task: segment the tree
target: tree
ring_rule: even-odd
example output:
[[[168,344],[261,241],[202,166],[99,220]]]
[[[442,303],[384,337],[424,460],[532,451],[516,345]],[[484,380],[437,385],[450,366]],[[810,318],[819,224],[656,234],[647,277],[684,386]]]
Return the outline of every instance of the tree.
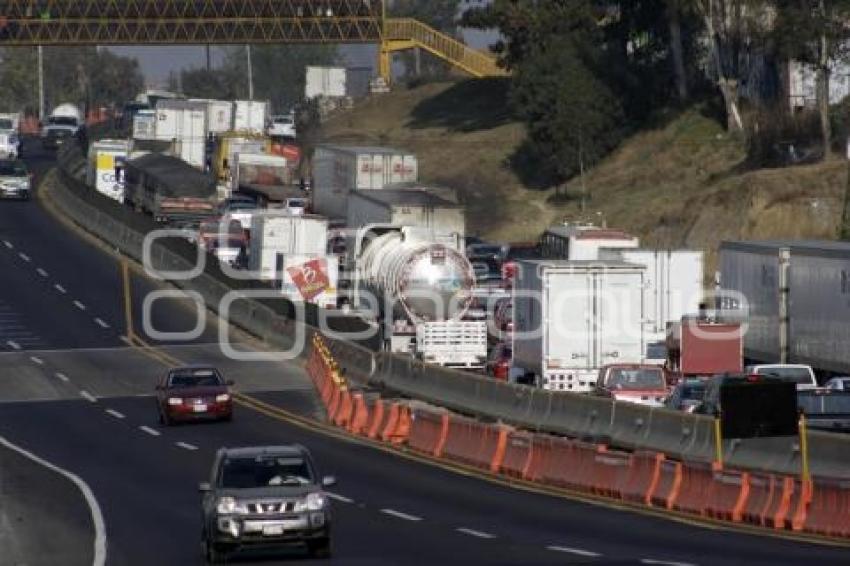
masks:
[[[182,70],[180,74],[180,89],[182,93],[191,98],[214,99],[233,99],[237,97],[234,80],[221,70],[201,68]]]
[[[774,34],[781,51],[790,59],[794,59],[814,67],[816,74],[816,95],[820,123],[824,157],[828,156],[832,137],[829,100],[831,64],[836,60],[847,56],[847,41],[850,36],[847,24],[850,19],[850,0],[777,0],[777,15]]]

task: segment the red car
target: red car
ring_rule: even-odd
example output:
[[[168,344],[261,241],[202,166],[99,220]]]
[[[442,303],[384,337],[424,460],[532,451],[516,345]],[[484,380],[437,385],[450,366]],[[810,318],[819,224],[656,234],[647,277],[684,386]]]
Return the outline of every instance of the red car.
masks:
[[[202,420],[232,420],[233,404],[230,389],[233,381],[225,381],[215,368],[204,366],[186,366],[171,369],[161,379],[156,387],[156,397],[160,423],[167,425],[178,422]]]
[[[498,380],[505,381],[509,380],[512,363],[512,348],[510,344],[504,343],[499,343],[492,350],[486,364],[486,373]]]
[[[613,364],[604,366],[600,369],[596,387],[596,393],[603,396],[612,397],[616,400],[658,407],[662,405],[668,394],[668,387],[664,370],[661,366],[644,364]]]

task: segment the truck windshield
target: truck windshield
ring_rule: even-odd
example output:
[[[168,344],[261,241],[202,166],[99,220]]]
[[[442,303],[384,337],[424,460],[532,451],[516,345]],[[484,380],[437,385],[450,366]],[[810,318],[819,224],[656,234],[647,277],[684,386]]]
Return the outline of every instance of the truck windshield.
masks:
[[[59,116],[54,117],[50,117],[48,120],[49,125],[70,126],[75,128],[78,124],[76,118],[71,117]]]
[[[14,124],[12,120],[6,119],[0,119],[0,130],[14,130]]]
[[[0,176],[27,176],[27,169],[23,163],[16,161],[0,161]]]
[[[307,463],[304,459],[296,457],[285,457],[261,456],[254,458],[243,457],[235,458],[229,458],[224,461],[220,474],[220,487],[227,489],[246,489],[276,486],[299,486],[313,483],[313,477]]]
[[[610,389],[647,390],[665,389],[665,382],[663,376],[663,372],[659,369],[642,368],[638,369],[616,368],[610,370],[606,386]]]

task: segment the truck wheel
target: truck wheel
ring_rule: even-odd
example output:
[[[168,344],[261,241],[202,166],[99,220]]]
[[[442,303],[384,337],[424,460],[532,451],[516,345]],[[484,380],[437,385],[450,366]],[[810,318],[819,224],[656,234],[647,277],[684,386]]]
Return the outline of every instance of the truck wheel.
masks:
[[[310,555],[315,558],[328,558],[332,555],[331,548],[331,542],[329,537],[327,538],[319,539],[308,543],[308,550]]]

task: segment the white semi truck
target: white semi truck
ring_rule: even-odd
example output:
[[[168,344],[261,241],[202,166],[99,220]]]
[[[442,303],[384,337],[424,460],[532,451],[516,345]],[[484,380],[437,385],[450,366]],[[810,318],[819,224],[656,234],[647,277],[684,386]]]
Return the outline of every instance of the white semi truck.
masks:
[[[42,128],[41,133],[42,144],[45,149],[55,149],[66,140],[76,136],[85,123],[84,115],[78,106],[68,103],[57,105],[47,118]]]
[[[372,224],[360,228],[349,243],[346,267],[352,306],[380,328],[386,349],[393,352],[410,354],[425,362],[454,367],[481,369],[486,361],[486,322],[461,320],[473,299],[474,277],[472,266],[460,250],[461,244],[459,236],[451,243],[446,236],[439,237],[429,229]]]
[[[515,368],[534,378],[534,382],[544,389],[555,391],[588,392],[594,388],[600,367],[610,364],[629,363],[638,364],[642,362],[645,350],[643,318],[644,266],[608,261],[520,260],[513,300],[514,324],[513,351]]]

